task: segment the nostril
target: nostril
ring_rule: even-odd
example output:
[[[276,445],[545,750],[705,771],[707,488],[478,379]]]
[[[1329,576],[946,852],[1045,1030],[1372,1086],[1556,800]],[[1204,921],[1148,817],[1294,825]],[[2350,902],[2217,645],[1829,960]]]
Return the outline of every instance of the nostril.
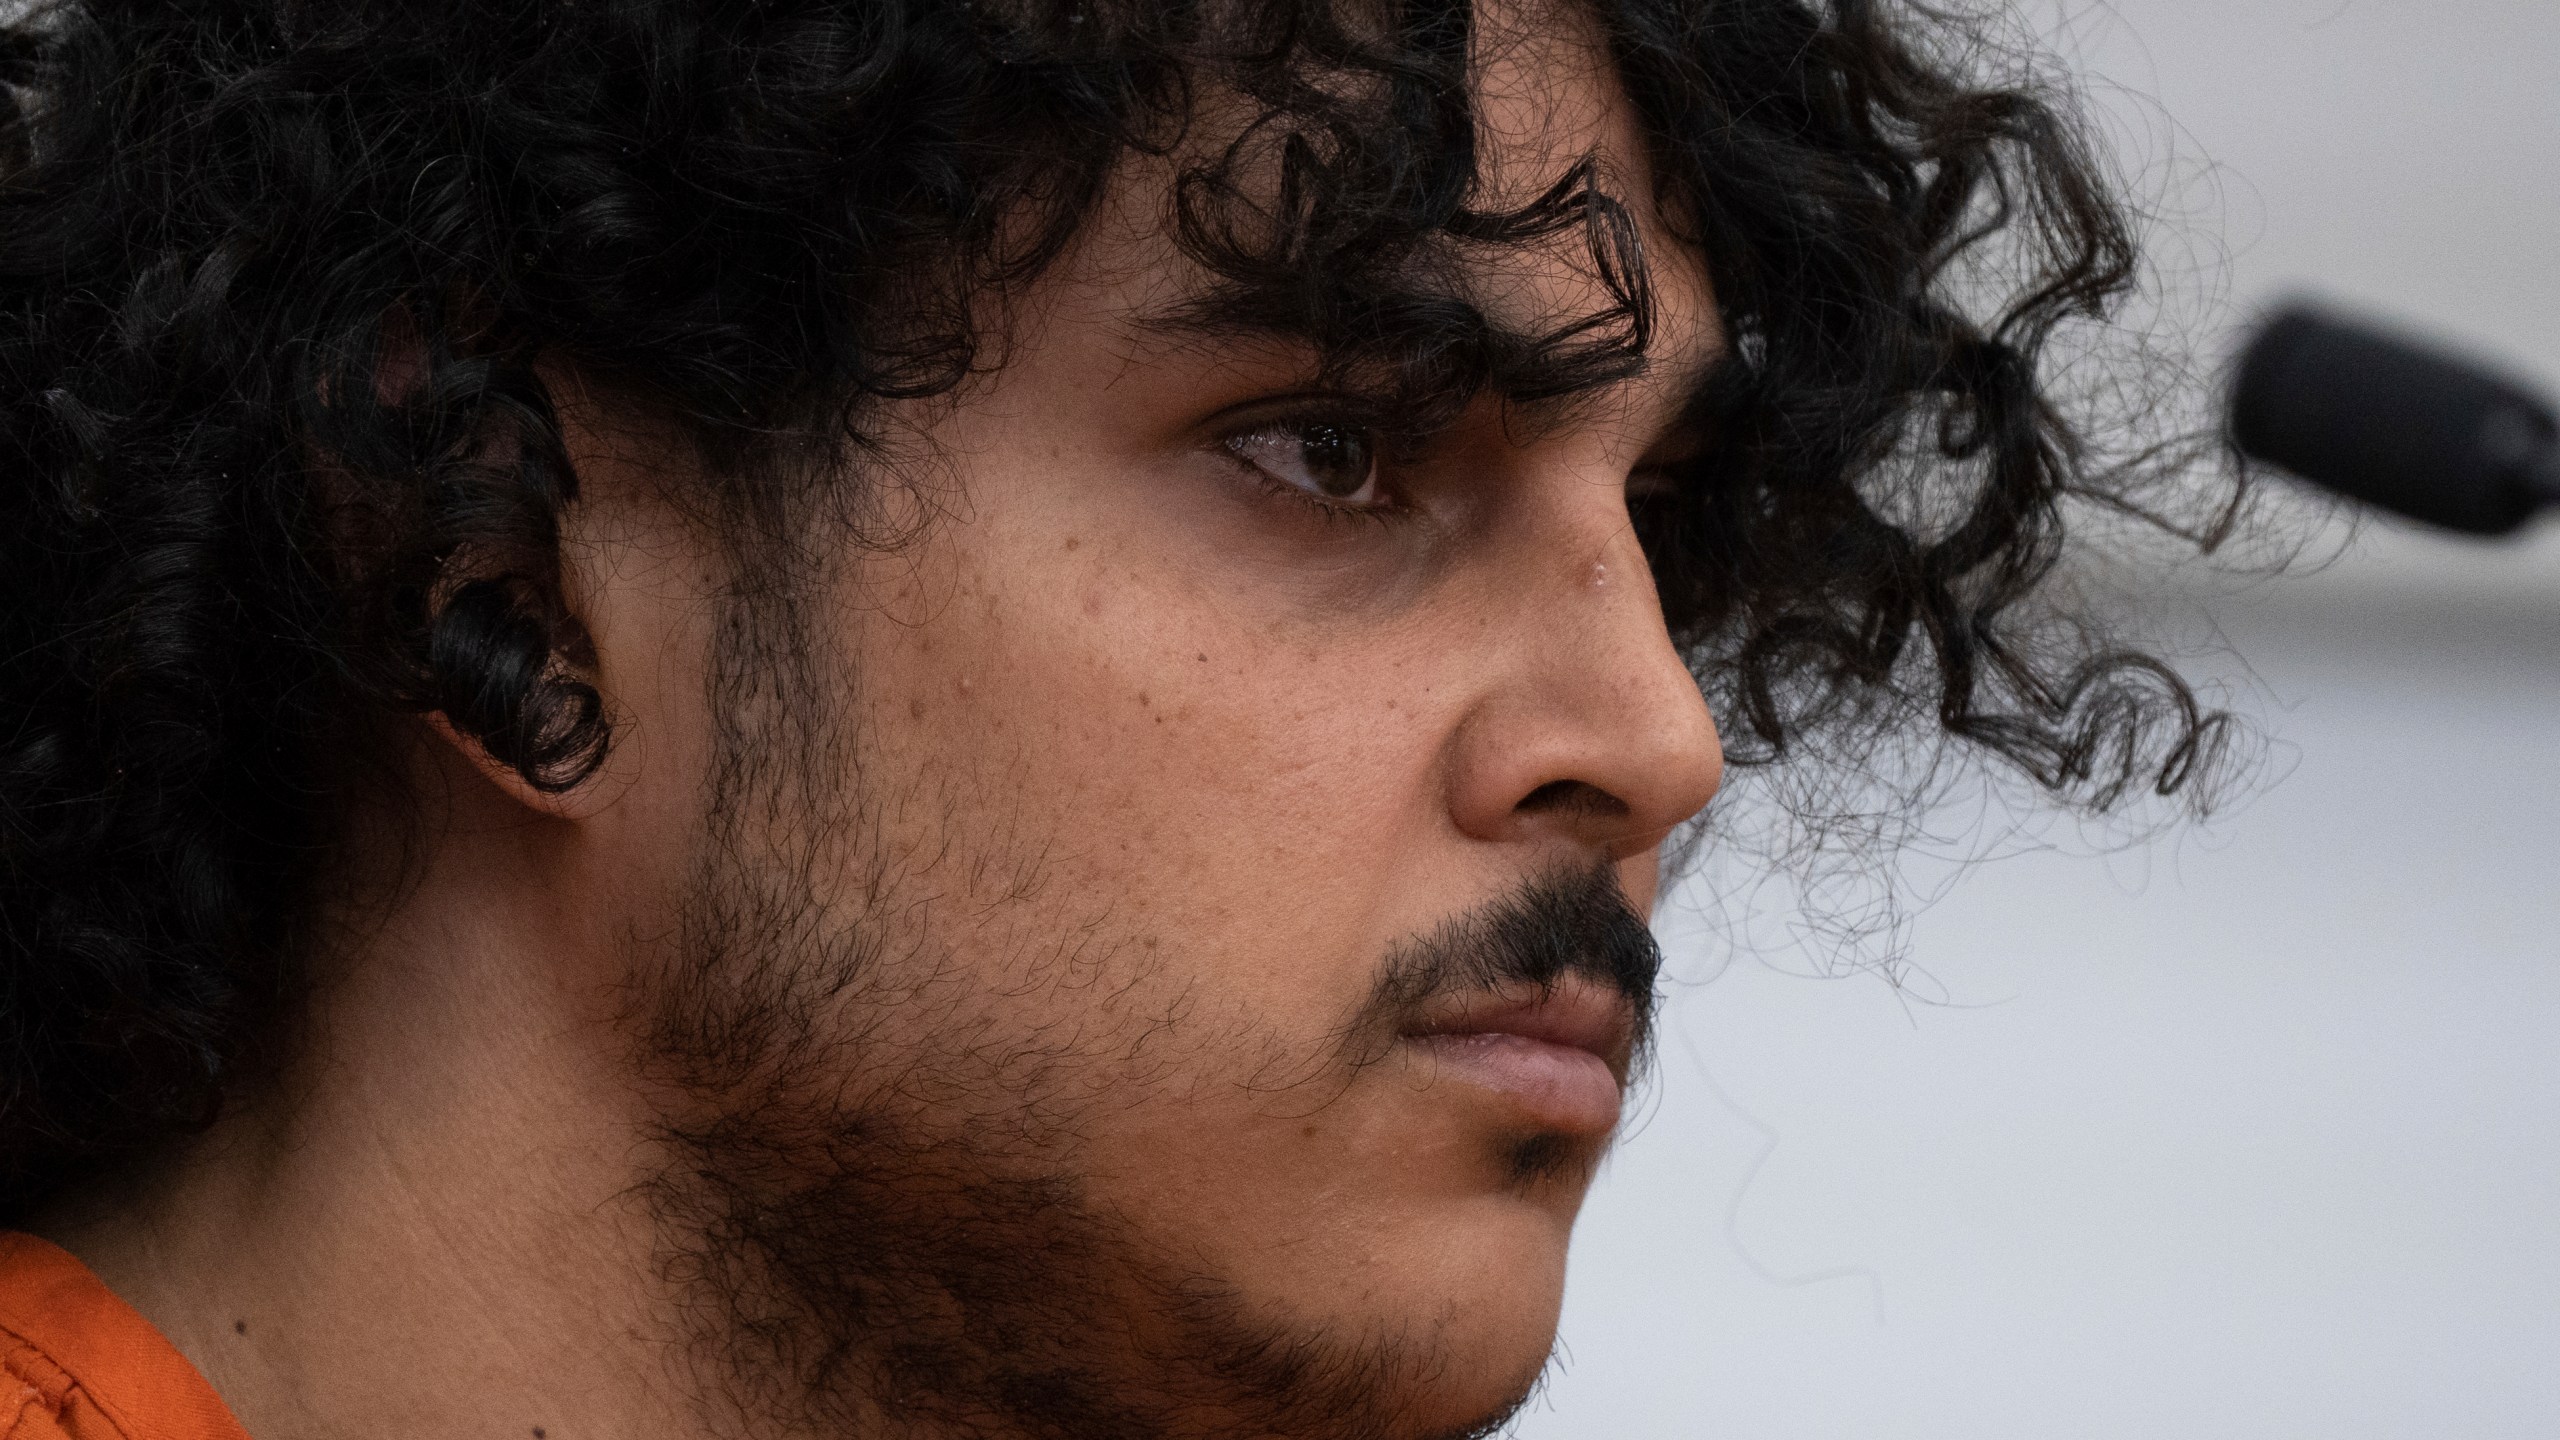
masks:
[[[1521,799],[1514,808],[1520,813],[1610,819],[1624,818],[1632,812],[1623,800],[1598,787],[1580,780],[1555,780],[1538,786]]]

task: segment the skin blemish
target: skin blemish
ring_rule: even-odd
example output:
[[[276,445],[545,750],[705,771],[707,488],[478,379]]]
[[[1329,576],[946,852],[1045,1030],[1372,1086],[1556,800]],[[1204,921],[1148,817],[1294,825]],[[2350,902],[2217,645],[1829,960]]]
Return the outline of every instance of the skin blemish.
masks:
[[[1605,588],[1608,579],[1605,563],[1594,561],[1587,578],[1588,585],[1595,590]]]
[[[1207,663],[1208,658],[1204,652],[1197,655],[1197,660],[1201,663]]]
[[[234,1327],[235,1334],[245,1336],[248,1329],[247,1323],[244,1318],[243,1320],[235,1320]]]
[[[536,1426],[531,1428],[531,1435],[534,1440],[546,1440],[546,1431],[544,1427]]]
[[[1080,547],[1080,537],[1069,536],[1065,541],[1063,548],[1068,551],[1073,551]]]

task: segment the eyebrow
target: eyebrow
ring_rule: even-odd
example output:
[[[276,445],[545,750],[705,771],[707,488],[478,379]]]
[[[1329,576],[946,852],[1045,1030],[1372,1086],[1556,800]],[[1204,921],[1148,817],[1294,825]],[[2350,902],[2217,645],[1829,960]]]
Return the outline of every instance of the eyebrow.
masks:
[[[1609,307],[1538,334],[1504,324],[1467,296],[1421,291],[1388,294],[1386,302],[1436,312],[1443,322],[1462,312],[1472,317],[1472,326],[1454,338],[1484,358],[1506,351],[1520,363],[1505,385],[1497,367],[1485,362],[1449,367],[1472,381],[1461,386],[1433,385],[1426,367],[1396,353],[1400,345],[1431,338],[1422,327],[1370,330],[1361,343],[1330,338],[1297,297],[1233,282],[1211,285],[1134,313],[1132,323],[1140,333],[1171,341],[1178,349],[1200,344],[1263,342],[1304,352],[1328,378],[1383,373],[1394,398],[1430,411],[1452,414],[1488,391],[1498,392],[1530,414],[1547,412],[1561,421],[1574,411],[1642,386],[1667,397],[1657,425],[1666,431],[1676,425],[1691,400],[1735,360],[1734,347],[1713,327],[1702,327],[1696,346],[1666,347],[1658,327],[1625,315],[1626,327],[1647,332],[1642,350],[1578,342],[1578,335],[1602,332],[1624,307]],[[1515,383],[1542,379],[1541,359],[1550,367],[1544,379],[1581,361],[1590,372],[1550,388]],[[1443,344],[1430,353],[1445,362],[1453,347]]]

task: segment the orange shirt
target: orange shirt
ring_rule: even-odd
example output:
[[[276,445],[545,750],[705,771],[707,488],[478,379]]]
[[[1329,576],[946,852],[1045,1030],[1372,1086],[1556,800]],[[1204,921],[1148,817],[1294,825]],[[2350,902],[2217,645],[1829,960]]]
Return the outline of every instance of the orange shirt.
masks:
[[[117,1297],[79,1261],[49,1242],[25,1234],[0,1232],[0,1440],[249,1440],[212,1387],[155,1327]]]

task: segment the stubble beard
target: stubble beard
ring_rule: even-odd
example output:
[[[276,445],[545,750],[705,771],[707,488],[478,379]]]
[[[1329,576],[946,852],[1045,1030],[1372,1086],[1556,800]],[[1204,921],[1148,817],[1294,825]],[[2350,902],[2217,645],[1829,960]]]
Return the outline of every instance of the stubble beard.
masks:
[[[633,996],[641,1071],[659,1101],[650,1172],[638,1188],[653,1215],[678,1377],[715,1433],[737,1436],[983,1437],[987,1440],[1137,1440],[1206,1435],[1409,1440],[1421,1433],[1404,1408],[1446,1364],[1430,1334],[1343,1335],[1262,1315],[1237,1288],[1094,1202],[1076,1140],[1108,1057],[997,1031],[971,1012],[964,970],[939,946],[931,900],[884,838],[882,795],[866,784],[847,699],[791,665],[792,646],[737,628],[712,679],[724,730],[709,784],[700,858],[678,924]],[[1445,1435],[1493,1435],[1528,1395]],[[1217,1053],[1271,1052],[1276,1037],[1219,1035]],[[1036,895],[1041,877],[1019,867],[1008,891]],[[1171,1017],[1156,1017],[1150,1043],[1164,1046]],[[913,1007],[896,1027],[879,1023],[890,1007]]]
[[[1004,1028],[971,987],[985,985],[938,938],[936,894],[883,816],[939,814],[946,831],[933,864],[948,863],[957,797],[871,785],[843,683],[825,680],[816,639],[741,606],[710,679],[720,727],[696,869],[674,933],[641,968],[633,1006],[640,1072],[660,1102],[641,1193],[653,1214],[678,1374],[713,1432],[733,1436],[965,1437],[982,1440],[1153,1440],[1189,1436],[1378,1440],[1469,1440],[1498,1433],[1536,1390],[1533,1382],[1471,1422],[1426,1426],[1413,1413],[1452,1362],[1427,1317],[1348,1333],[1281,1316],[1096,1200],[1078,1138],[1100,1106],[1127,1104],[1134,1047],[1193,1059],[1183,1084],[1256,1083],[1276,1066],[1308,1071],[1304,1044],[1171,1010],[1078,1030],[1078,1044]],[[1348,1076],[1393,1039],[1393,1014],[1444,990],[1515,981],[1552,985],[1570,969],[1615,988],[1635,1005],[1640,1050],[1661,957],[1605,867],[1537,884],[1385,956],[1369,1006],[1317,1069]],[[996,833],[969,868],[1021,905],[1043,892],[1039,845]],[[1524,1186],[1597,1161],[1530,1138],[1510,1160]],[[1085,925],[1052,964],[1109,964],[1115,951]]]

